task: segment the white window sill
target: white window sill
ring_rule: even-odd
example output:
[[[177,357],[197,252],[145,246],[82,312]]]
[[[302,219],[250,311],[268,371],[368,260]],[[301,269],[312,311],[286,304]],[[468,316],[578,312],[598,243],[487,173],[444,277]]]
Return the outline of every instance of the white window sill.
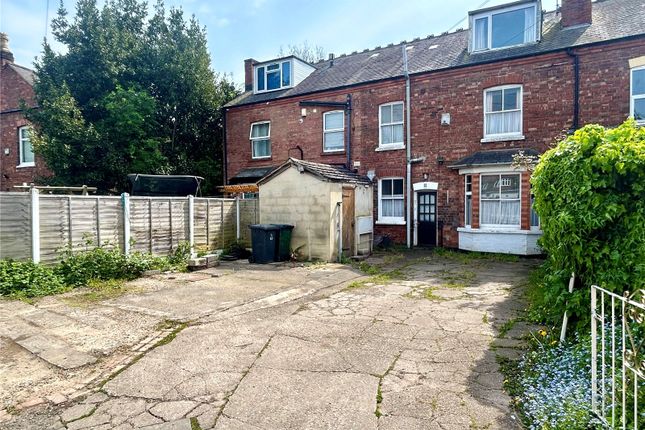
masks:
[[[375,224],[380,225],[406,225],[406,224],[405,220],[377,220],[375,223]]]
[[[31,162],[33,163],[22,163],[16,166],[18,168],[22,168],[35,167],[35,163]]]
[[[376,152],[388,151],[393,150],[398,150],[405,149],[405,144],[401,143],[402,144],[396,144],[386,145],[380,146],[375,149]]]
[[[525,136],[521,134],[511,134],[513,135],[508,135],[488,136],[483,138],[479,141],[482,143],[497,142],[508,141],[525,140]]]
[[[341,153],[345,152],[345,148],[341,148],[339,149],[328,149],[330,150],[323,149],[323,153],[326,154]]]
[[[271,157],[271,155],[267,156],[259,157],[252,157],[252,160],[259,160],[270,159]]]

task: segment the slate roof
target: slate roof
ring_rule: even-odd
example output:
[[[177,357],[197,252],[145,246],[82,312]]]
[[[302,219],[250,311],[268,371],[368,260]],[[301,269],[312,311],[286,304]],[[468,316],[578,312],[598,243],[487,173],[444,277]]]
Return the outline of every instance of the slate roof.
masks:
[[[372,182],[365,176],[360,175],[341,166],[313,162],[291,158],[268,175],[261,179],[258,184],[267,182],[280,172],[291,166],[295,166],[320,178],[326,181],[344,183],[361,184],[368,185]]]
[[[12,63],[8,63],[7,66],[13,70],[30,85],[33,86],[34,84],[35,76],[36,76],[34,71],[25,67]]]
[[[533,149],[513,148],[515,149],[493,150],[479,151],[469,155],[451,164],[450,167],[454,169],[475,166],[506,164],[511,164],[513,161],[513,156],[521,152],[527,156],[538,156],[539,152]]]
[[[592,25],[563,28],[560,22],[560,15],[553,11],[544,13],[542,36],[539,42],[518,47],[468,54],[468,29],[410,41],[406,45],[413,48],[407,51],[410,74],[416,74],[534,55],[612,40],[645,35],[645,0],[599,0],[592,3]],[[296,87],[279,91],[257,94],[250,91],[244,93],[229,103],[228,107],[250,104],[386,79],[403,76],[402,43],[335,57],[332,67],[329,59],[312,65],[317,69]]]

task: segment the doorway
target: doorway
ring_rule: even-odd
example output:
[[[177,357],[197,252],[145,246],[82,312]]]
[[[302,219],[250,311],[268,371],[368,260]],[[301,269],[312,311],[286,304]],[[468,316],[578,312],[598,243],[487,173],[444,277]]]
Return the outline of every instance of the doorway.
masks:
[[[417,242],[419,246],[436,246],[437,240],[437,195],[436,190],[432,192],[418,192],[417,199],[417,226],[418,230],[417,235]]]
[[[342,190],[342,243],[343,253],[347,256],[354,256],[355,215],[355,190],[352,188],[344,188]]]

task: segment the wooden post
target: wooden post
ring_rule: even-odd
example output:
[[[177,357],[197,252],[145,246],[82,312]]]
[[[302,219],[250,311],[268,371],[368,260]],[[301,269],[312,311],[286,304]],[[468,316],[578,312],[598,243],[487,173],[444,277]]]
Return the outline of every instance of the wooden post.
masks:
[[[240,200],[238,195],[235,199],[236,203],[236,240],[239,241],[241,236],[240,215]]]
[[[188,212],[189,236],[189,241],[191,256],[195,255],[194,254],[194,196],[190,195],[188,197],[189,211]]]
[[[130,252],[130,242],[131,238],[130,221],[130,197],[128,193],[121,193],[121,200],[123,213],[124,245],[124,254],[128,255]]]
[[[40,219],[39,196],[39,191],[35,188],[31,188],[31,237],[32,259],[34,263],[40,262]]]

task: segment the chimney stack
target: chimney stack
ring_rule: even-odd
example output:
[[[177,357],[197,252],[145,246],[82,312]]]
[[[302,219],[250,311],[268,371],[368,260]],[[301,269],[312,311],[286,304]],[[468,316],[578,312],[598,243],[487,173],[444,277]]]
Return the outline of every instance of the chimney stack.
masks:
[[[591,24],[592,20],[592,4],[591,0],[563,0],[561,8],[561,21],[563,27],[571,27]]]
[[[8,43],[9,39],[7,34],[3,32],[0,32],[0,61],[1,65],[8,63],[14,64],[14,57],[12,52],[10,51]]]
[[[245,72],[245,91],[253,91],[254,73],[254,66],[258,62],[252,58],[244,60]]]

